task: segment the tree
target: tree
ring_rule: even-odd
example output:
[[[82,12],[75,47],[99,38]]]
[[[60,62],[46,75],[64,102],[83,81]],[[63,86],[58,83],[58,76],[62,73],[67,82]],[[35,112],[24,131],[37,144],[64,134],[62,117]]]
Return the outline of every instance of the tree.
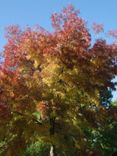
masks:
[[[105,119],[105,123],[96,129],[93,129],[89,128],[85,130],[85,134],[87,135],[88,139],[88,149],[92,150],[96,150],[100,151],[100,154],[98,155],[106,156],[104,155],[111,156],[115,154],[116,156],[117,148],[117,133],[116,135],[117,127],[117,107],[111,105],[111,107],[110,108],[106,110],[107,117]]]
[[[7,32],[7,43],[4,48],[4,60],[1,64],[0,75],[0,103],[1,121],[2,125],[1,129],[2,133],[1,140],[6,139],[7,145],[6,156],[9,151],[12,156],[20,155],[27,143],[33,142],[39,138],[42,140],[51,144],[51,152],[53,155],[59,151],[60,153],[70,155],[77,155],[85,152],[87,145],[87,138],[84,129],[89,128],[97,128],[104,124],[106,116],[107,118],[106,108],[101,105],[100,98],[100,94],[102,90],[115,89],[115,84],[111,81],[117,74],[117,44],[110,44],[106,43],[106,40],[99,39],[91,47],[91,36],[87,28],[84,20],[79,16],[79,12],[70,5],[59,14],[56,13],[52,15],[52,23],[54,30],[53,32],[48,32],[40,27],[35,29],[27,28],[22,30],[17,26],[9,26]],[[9,144],[9,135],[13,136]],[[17,149],[13,147],[17,145]]]

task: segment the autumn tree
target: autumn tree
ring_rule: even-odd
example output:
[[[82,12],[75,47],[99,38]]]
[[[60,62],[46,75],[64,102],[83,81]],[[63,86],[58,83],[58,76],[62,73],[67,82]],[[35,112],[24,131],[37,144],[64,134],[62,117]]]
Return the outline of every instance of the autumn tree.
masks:
[[[87,145],[88,139],[84,129],[91,128],[96,129],[102,125],[103,127],[106,118],[108,117],[106,108],[102,104],[102,93],[111,90],[115,89],[115,84],[111,81],[117,74],[117,44],[109,44],[103,39],[96,40],[92,46],[91,41],[91,36],[84,20],[79,15],[79,11],[75,10],[73,6],[70,5],[62,10],[62,12],[58,14],[56,13],[52,15],[52,25],[54,29],[51,33],[40,27],[34,28],[27,28],[22,30],[17,26],[12,26],[8,27],[6,36],[7,38],[7,43],[4,48],[4,59],[0,67],[0,121],[2,125],[0,129],[1,133],[1,140],[6,140],[7,144],[5,146],[7,156],[9,152],[13,156],[21,155],[22,151],[29,142],[33,142],[39,139],[51,144],[50,155],[60,153],[68,155],[76,155],[80,154],[83,155],[83,152],[90,152]]]

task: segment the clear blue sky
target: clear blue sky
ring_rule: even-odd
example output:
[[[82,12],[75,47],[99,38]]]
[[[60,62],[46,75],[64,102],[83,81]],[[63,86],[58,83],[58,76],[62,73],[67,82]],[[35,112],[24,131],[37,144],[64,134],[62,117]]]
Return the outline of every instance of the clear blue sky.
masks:
[[[4,32],[5,27],[9,26],[7,25],[17,24],[21,26],[25,26],[27,25],[32,26],[38,24],[45,28],[49,30],[52,30],[51,26],[50,17],[53,12],[57,12],[61,10],[64,7],[69,4],[72,4],[81,11],[81,15],[85,20],[89,22],[89,24],[94,23],[92,22],[103,23],[104,25],[106,30],[115,29],[117,29],[117,0],[0,0],[0,50],[2,50],[5,43]],[[114,99],[117,98],[117,91],[112,94],[114,95]]]

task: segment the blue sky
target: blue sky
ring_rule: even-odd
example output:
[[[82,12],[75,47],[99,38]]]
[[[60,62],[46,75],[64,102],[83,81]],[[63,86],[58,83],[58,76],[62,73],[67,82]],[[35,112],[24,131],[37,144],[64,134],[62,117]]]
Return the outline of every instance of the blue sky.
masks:
[[[0,50],[3,50],[3,47],[5,43],[4,32],[5,34],[5,29],[8,25],[17,24],[21,26],[27,26],[25,25],[33,26],[38,24],[45,28],[49,30],[52,30],[50,19],[50,17],[53,12],[57,12],[61,10],[64,7],[69,4],[73,4],[77,9],[80,9],[81,14],[80,14],[85,20],[89,22],[89,25],[94,22],[101,23],[105,24],[104,25],[106,30],[115,29],[117,29],[117,0],[0,0]],[[114,99],[117,98],[117,91],[112,94],[114,95]]]

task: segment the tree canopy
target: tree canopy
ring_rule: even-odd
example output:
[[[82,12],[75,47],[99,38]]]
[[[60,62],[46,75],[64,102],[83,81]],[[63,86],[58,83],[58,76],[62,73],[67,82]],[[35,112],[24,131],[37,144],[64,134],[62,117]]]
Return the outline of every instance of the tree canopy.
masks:
[[[90,134],[95,135],[96,130],[103,131],[107,124],[116,121],[117,117],[117,108],[109,108],[110,100],[111,96],[110,91],[115,89],[116,84],[112,81],[117,74],[117,46],[115,43],[111,44],[107,43],[106,40],[100,39],[96,40],[94,44],[92,45],[91,35],[86,25],[86,23],[79,15],[79,11],[75,10],[73,6],[70,5],[62,10],[62,12],[53,14],[51,18],[52,21],[53,31],[49,32],[40,27],[34,28],[30,28],[28,27],[22,30],[19,26],[12,26],[8,27],[6,36],[7,38],[7,42],[4,48],[3,56],[4,60],[1,62],[0,69],[0,120],[1,124],[0,133],[0,140],[7,142],[1,147],[4,148],[7,155],[10,151],[12,156],[20,156],[22,151],[28,143],[36,141],[40,139],[52,145],[57,150],[63,154],[68,153],[65,155],[75,155],[79,154],[82,155],[94,153],[98,154],[103,150],[103,146],[96,150],[96,145],[93,150],[93,146],[94,138],[91,143],[89,138]],[[95,25],[94,28],[98,33],[103,28]],[[105,102],[108,107],[103,106]],[[17,150],[13,147],[17,146]]]

